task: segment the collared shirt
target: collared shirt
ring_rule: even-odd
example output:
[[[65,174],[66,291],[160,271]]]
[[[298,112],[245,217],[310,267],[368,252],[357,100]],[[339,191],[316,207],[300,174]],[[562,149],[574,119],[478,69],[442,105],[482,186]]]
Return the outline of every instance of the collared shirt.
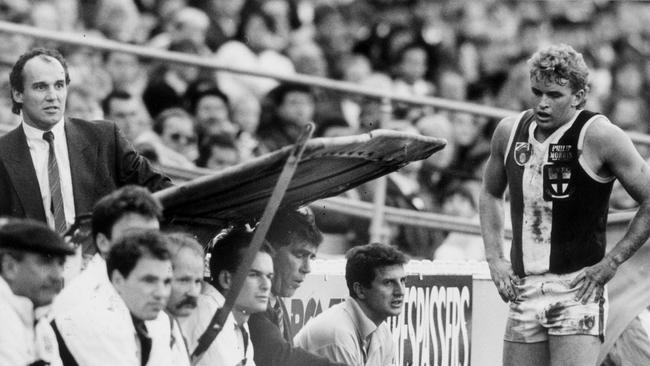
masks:
[[[52,366],[61,365],[56,339],[47,321],[37,321],[32,302],[27,298],[15,295],[5,280],[0,276],[0,365],[27,365],[38,360],[49,362]]]
[[[333,361],[355,366],[384,366],[393,365],[394,351],[393,341],[388,325],[383,321],[378,327],[367,317],[355,299],[348,297],[345,301],[328,309],[307,323],[293,339],[296,345],[311,352],[324,356]]]
[[[64,341],[71,354],[80,365],[107,365],[140,366],[139,340],[128,308],[109,280],[105,260],[97,254],[91,260],[85,270],[61,291],[61,298],[56,300],[53,307],[54,319]],[[147,365],[173,365],[174,359],[171,348],[171,324],[168,315],[161,311],[156,319],[145,322],[152,344],[151,350]]]
[[[23,121],[22,126],[26,136],[27,142],[39,185],[44,209],[47,222],[50,227],[54,228],[54,218],[51,208],[51,197],[49,180],[48,175],[49,151],[49,143],[43,139],[43,131],[29,125]],[[60,184],[64,205],[64,211],[67,225],[70,226],[74,221],[76,215],[75,211],[70,162],[69,159],[67,141],[64,126],[64,121],[63,119],[54,125],[51,130],[54,136],[54,148],[58,166],[60,179]]]
[[[253,347],[249,337],[248,324],[242,324],[246,334],[241,331],[231,312],[227,318],[223,328],[205,352],[197,365],[208,366],[212,365],[227,366],[244,365],[241,361],[246,360],[245,366],[255,366]],[[206,283],[203,292],[198,299],[198,306],[190,316],[179,320],[183,333],[187,339],[189,352],[192,353],[198,344],[198,340],[208,326],[217,309],[223,306],[225,299],[214,287]]]

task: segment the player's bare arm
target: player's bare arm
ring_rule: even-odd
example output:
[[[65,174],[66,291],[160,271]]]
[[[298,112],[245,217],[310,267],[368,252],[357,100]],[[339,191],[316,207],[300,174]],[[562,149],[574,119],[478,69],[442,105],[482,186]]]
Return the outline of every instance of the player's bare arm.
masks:
[[[573,281],[574,286],[582,282],[576,298],[586,302],[595,290],[598,295],[602,294],[602,288],[615,274],[619,266],[632,256],[647,240],[650,235],[650,169],[638,152],[629,137],[618,127],[603,119],[597,119],[587,131],[585,138],[584,154],[590,157],[588,162],[597,174],[607,175],[612,174],[618,179],[626,190],[640,205],[637,213],[634,217],[625,235],[601,261],[593,266],[585,268],[583,272]]]
[[[480,219],[487,261],[490,269],[491,276],[500,295],[504,301],[514,301],[516,297],[516,290],[512,283],[519,281],[506,257],[503,249],[504,231],[504,209],[503,198],[507,183],[504,161],[508,140],[517,117],[509,117],[502,120],[498,125],[493,135],[491,145],[491,152],[486,165],[480,197]]]

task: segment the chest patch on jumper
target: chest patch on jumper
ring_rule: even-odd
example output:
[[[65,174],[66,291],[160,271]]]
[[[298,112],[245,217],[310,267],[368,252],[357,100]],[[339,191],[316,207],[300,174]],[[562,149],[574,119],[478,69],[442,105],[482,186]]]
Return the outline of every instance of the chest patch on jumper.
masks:
[[[575,157],[575,153],[574,149],[572,145],[550,144],[549,147],[548,163],[567,163],[573,161]]]
[[[516,142],[514,153],[514,159],[516,163],[520,166],[524,166],[530,159],[532,154],[532,148],[530,143],[526,142]]]

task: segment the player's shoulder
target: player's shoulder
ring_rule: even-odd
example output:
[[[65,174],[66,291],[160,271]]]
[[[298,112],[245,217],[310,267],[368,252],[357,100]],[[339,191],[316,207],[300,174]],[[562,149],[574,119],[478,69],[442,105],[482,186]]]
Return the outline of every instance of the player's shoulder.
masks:
[[[520,115],[514,115],[512,116],[508,116],[500,120],[495,129],[493,133],[492,140],[494,144],[505,147],[514,129],[520,118]]]
[[[585,143],[592,144],[590,143],[603,144],[617,143],[616,142],[622,139],[629,139],[629,137],[621,128],[610,121],[605,115],[598,114],[593,117],[588,127],[585,132]]]

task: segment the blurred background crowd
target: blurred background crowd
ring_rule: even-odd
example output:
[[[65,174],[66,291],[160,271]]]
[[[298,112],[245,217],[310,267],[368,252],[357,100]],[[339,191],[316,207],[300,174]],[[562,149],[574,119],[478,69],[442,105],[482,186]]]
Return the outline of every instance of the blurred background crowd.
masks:
[[[650,99],[650,3],[613,1],[411,0],[0,0],[0,19],[45,29],[74,32],[88,38],[95,37],[202,56],[221,64],[281,75],[304,74],[325,77],[410,96],[432,96],[516,110],[529,108],[529,79],[525,62],[538,47],[555,42],[567,43],[583,53],[591,70],[591,84],[586,109],[602,112],[624,129],[648,134]],[[383,108],[379,100],[260,78],[142,59],[133,55],[35,40],[21,35],[0,33],[0,131],[7,131],[21,121],[12,114],[8,73],[19,54],[41,44],[59,49],[68,60],[71,77],[66,113],[70,117],[114,120],[135,146],[155,163],[180,168],[222,169],[293,143],[305,123],[313,120],[321,137],[360,134],[379,127]],[[476,219],[481,173],[496,120],[470,114],[394,103],[392,120],[385,128],[446,138],[448,146],[428,160],[410,165],[389,176],[387,205]],[[398,225],[390,229],[391,242],[417,258],[481,259],[483,255],[481,238]],[[368,221],[317,215],[320,228],[345,247],[368,242]],[[612,209],[632,208],[635,203],[619,186],[612,197]],[[345,193],[346,197],[371,201],[374,187],[370,184]],[[640,153],[650,159],[650,150],[639,144]]]

